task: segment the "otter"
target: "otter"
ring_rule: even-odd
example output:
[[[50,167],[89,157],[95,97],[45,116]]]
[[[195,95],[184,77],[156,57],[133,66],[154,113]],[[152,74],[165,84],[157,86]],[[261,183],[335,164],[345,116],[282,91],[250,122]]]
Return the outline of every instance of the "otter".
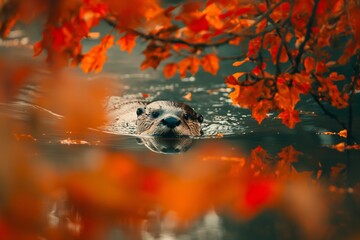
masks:
[[[197,113],[188,105],[184,103],[171,101],[163,101],[161,100],[152,102],[143,107],[138,108],[136,112],[137,116],[136,124],[137,128],[137,132],[139,135],[162,136],[199,136],[202,134],[201,129],[201,124],[203,121],[203,116]]]
[[[202,135],[201,124],[204,119],[202,115],[195,112],[195,110],[185,103],[179,102],[162,100],[150,101],[146,101],[146,99],[135,96],[129,96],[125,97],[110,97],[107,104],[107,109],[111,123],[105,127],[105,129],[114,133],[136,134],[141,136],[180,137],[182,136],[195,137]]]

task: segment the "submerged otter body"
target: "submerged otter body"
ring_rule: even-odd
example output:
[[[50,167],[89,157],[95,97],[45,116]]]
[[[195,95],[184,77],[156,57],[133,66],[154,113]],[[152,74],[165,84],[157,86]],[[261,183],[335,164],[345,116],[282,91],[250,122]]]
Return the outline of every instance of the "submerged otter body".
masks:
[[[147,102],[143,99],[124,98],[112,97],[109,101],[107,108],[112,123],[110,125],[113,129],[119,126],[128,127],[134,127],[135,133],[139,135],[150,136],[163,136],[167,137],[188,136],[199,136],[202,134],[201,127],[201,123],[204,121],[202,115],[198,114],[188,105],[184,103],[171,101],[165,101],[161,100],[159,101]]]

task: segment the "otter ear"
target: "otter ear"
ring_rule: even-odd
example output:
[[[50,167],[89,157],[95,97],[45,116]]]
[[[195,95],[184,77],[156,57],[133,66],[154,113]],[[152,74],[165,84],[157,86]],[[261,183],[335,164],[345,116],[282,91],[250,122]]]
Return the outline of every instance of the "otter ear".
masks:
[[[201,123],[202,123],[204,119],[202,115],[198,115],[197,118],[198,122]]]
[[[139,116],[144,113],[144,108],[138,108],[136,111],[137,116]]]

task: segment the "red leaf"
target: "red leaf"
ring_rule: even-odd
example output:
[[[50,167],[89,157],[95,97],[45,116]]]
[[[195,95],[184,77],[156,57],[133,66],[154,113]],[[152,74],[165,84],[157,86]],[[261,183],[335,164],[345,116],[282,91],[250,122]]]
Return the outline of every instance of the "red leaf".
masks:
[[[194,75],[198,72],[200,64],[200,60],[196,57],[191,57],[190,60],[191,61],[190,64],[190,69],[189,69],[191,74]]]
[[[42,41],[38,41],[40,42],[35,43],[33,47],[34,53],[33,55],[34,57],[40,55],[42,53],[43,49],[43,45]]]
[[[107,49],[113,46],[114,44],[114,36],[110,35],[106,35],[106,37],[105,35],[101,41],[102,47]]]
[[[290,128],[294,128],[296,124],[296,123],[300,122],[299,114],[297,110],[284,110],[279,114],[279,118],[283,119],[282,120],[282,123]]]
[[[232,75],[227,77],[226,76],[225,83],[230,87],[231,87],[235,85],[238,85],[239,84],[236,78]]]
[[[156,69],[160,63],[161,61],[162,60],[159,57],[155,56],[150,55],[152,56],[147,56],[143,62],[141,63],[141,67],[140,65],[141,70],[144,70],[151,67],[151,68]]]
[[[190,22],[187,26],[190,30],[196,33],[200,32],[201,31],[207,31],[209,28],[209,24],[207,20],[205,15],[201,16],[201,17]]]
[[[322,74],[328,71],[328,69],[326,65],[322,60],[321,62],[317,62],[315,70],[317,72],[315,73]]]
[[[305,70],[307,73],[311,73],[315,68],[315,62],[314,58],[309,56],[310,57],[306,57],[304,61],[304,66]]]
[[[246,58],[240,61],[237,61],[233,63],[233,66],[237,67],[238,66],[239,66],[248,61],[249,61],[249,59],[247,56]]]
[[[178,65],[174,63],[171,63],[167,64],[164,68],[163,73],[164,71],[164,76],[168,79],[172,77],[176,74],[176,72],[178,69]]]
[[[329,76],[329,78],[333,81],[340,81],[345,80],[345,76],[341,74],[339,74],[336,72],[331,72]]]
[[[131,33],[126,33],[125,35],[120,38],[119,39],[116,43],[119,45],[120,45],[120,49],[123,51],[128,51],[126,52],[131,53],[136,44],[136,35],[135,35]]]
[[[190,58],[186,58],[182,60],[178,63],[179,69],[179,73],[182,78],[186,77],[186,73],[190,66],[191,62]]]
[[[252,117],[257,120],[257,121],[260,125],[261,123],[267,116],[267,114],[272,107],[272,103],[271,105],[270,102],[261,101],[252,108]]]
[[[204,70],[205,71],[210,73],[214,75],[216,75],[219,68],[219,58],[214,54],[208,54],[204,56],[201,61],[201,64]]]
[[[93,71],[96,73],[100,72],[107,59],[106,53],[107,49],[113,46],[114,44],[114,36],[110,35],[107,35],[102,39],[100,44],[93,47],[83,58],[81,62],[81,67],[85,73],[89,73],[89,72]]]
[[[357,46],[360,47],[360,23],[359,25],[360,19],[360,6],[353,6],[355,7],[351,8],[349,12],[350,16],[350,22],[354,35],[355,41],[357,42]]]

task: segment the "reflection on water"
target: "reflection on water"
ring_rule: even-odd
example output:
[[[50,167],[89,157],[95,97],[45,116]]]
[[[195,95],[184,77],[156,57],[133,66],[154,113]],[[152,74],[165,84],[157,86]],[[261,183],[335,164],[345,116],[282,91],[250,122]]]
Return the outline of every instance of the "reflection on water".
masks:
[[[138,142],[144,144],[147,148],[154,152],[158,153],[169,154],[174,154],[186,152],[192,145],[193,143],[193,139],[188,137],[171,138],[157,137],[142,137],[137,139],[140,141]]]
[[[224,238],[223,229],[221,224],[221,220],[214,210],[211,210],[195,223],[193,223],[193,227],[191,227],[191,230],[183,231],[182,232],[178,225],[178,220],[175,212],[169,212],[162,215],[156,211],[152,211],[148,213],[148,217],[144,220],[142,228],[142,232],[141,236],[143,240],[164,239],[188,239],[211,240],[219,240]]]

